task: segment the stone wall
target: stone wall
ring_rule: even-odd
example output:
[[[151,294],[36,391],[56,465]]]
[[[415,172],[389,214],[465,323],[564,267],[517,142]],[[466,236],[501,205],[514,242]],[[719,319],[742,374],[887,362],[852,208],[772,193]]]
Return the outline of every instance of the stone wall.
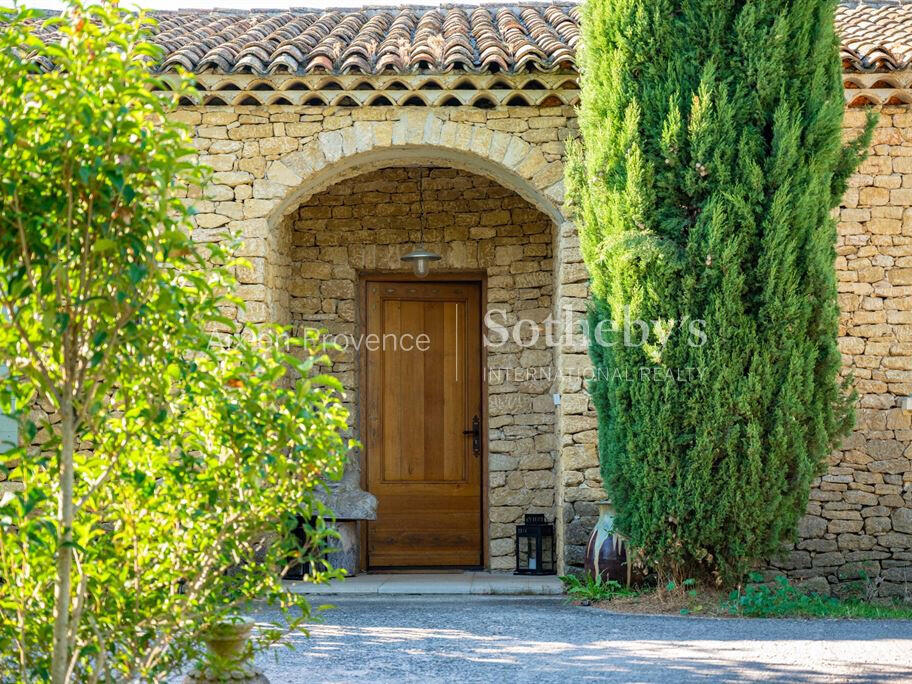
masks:
[[[326,202],[347,187],[343,181],[383,167],[414,163],[416,156],[437,154],[438,164],[474,172],[520,193],[558,225],[548,272],[554,274],[550,308],[559,320],[569,312],[578,320],[586,306],[587,285],[574,224],[562,217],[564,142],[577,134],[569,108],[342,108],[275,106],[271,107],[187,108],[177,116],[193,126],[201,160],[217,169],[206,198],[198,203],[198,240],[213,239],[227,227],[243,232],[252,267],[240,273],[248,320],[302,321],[304,299],[315,317],[350,319],[354,306],[341,297],[334,312],[322,311],[323,299],[341,278],[331,276],[318,294],[294,294],[301,282],[287,279],[293,264],[302,269],[298,233],[281,230],[286,214],[311,205],[315,192]],[[898,399],[912,391],[912,274],[912,141],[909,110],[903,107],[884,107],[871,158],[853,179],[841,214],[838,262],[842,317],[841,343],[847,371],[854,374],[859,395],[857,430],[831,458],[830,472],[815,485],[797,545],[773,566],[799,579],[823,576],[834,589],[854,580],[860,568],[883,579],[882,592],[903,592],[905,572],[912,564],[912,503],[910,499],[912,424],[898,407]],[[586,539],[597,516],[594,501],[603,496],[597,469],[595,416],[584,390],[584,374],[589,365],[582,338],[562,340],[553,359],[562,405],[554,412],[557,459],[552,471],[553,487],[532,494],[539,502],[552,495],[562,559],[567,570],[581,565]],[[508,566],[508,522],[492,517],[492,552],[499,568]],[[506,470],[491,470],[495,489],[503,476],[506,496],[524,475]],[[856,133],[864,114],[850,108],[846,120],[848,136]],[[395,269],[399,251],[388,241],[380,259]],[[491,464],[513,463],[513,454],[499,445]],[[544,413],[548,392],[541,391],[530,414]],[[494,444],[505,428],[492,419]],[[354,374],[351,366],[339,372]]]
[[[906,106],[882,107],[871,154],[851,179],[839,215],[836,265],[841,313],[839,340],[846,374],[852,374],[858,396],[855,431],[829,459],[829,471],[813,485],[808,510],[799,527],[799,539],[792,552],[772,564],[798,579],[814,577],[816,586],[840,591],[856,585],[864,575],[879,586],[880,595],[912,596],[912,418],[898,407],[901,398],[912,393],[912,109]],[[857,135],[866,118],[863,110],[848,109],[845,121],[847,138]]]
[[[433,270],[482,270],[487,276],[487,299],[483,308],[506,326],[521,318],[540,322],[551,314],[554,301],[553,222],[514,192],[485,177],[453,169],[410,167],[380,169],[343,181],[314,196],[287,218],[282,230],[290,231],[290,268],[281,279],[287,286],[293,328],[324,329],[334,340],[357,334],[358,272],[403,269],[400,257],[421,239],[421,207],[419,183],[424,185],[425,245],[443,256]],[[487,348],[489,411],[489,546],[491,569],[511,569],[514,565],[514,527],[526,512],[540,512],[554,517],[556,460],[553,349],[546,348],[542,337],[533,347],[522,348],[513,341]],[[331,372],[342,380],[355,427],[359,416],[359,364],[353,345],[335,354]],[[358,473],[358,459],[353,459],[350,477]]]
[[[239,270],[240,296],[248,302],[242,321],[289,323],[304,316],[294,299],[319,299],[311,295],[293,296],[287,283],[292,263],[292,233],[282,228],[311,198],[358,176],[390,166],[443,166],[483,177],[521,196],[550,220],[555,236],[540,277],[552,284],[549,308],[556,320],[564,320],[568,312],[577,321],[586,308],[587,278],[574,225],[563,216],[565,143],[578,134],[572,107],[497,107],[486,110],[470,107],[332,107],[273,105],[275,106],[184,107],[174,117],[191,126],[200,161],[216,170],[204,196],[193,198],[198,212],[195,236],[199,241],[216,240],[228,229],[240,233],[246,243],[242,252],[252,266]],[[492,557],[496,568],[511,566],[507,529],[523,507],[549,507],[557,519],[558,555],[562,568],[564,559],[581,560],[586,532],[596,520],[592,502],[603,497],[595,452],[595,421],[583,385],[583,375],[589,364],[583,338],[563,339],[555,349],[551,367],[560,379],[552,391],[560,393],[561,405],[555,409],[549,391],[536,392],[530,412],[527,397],[517,403],[519,415],[544,415],[546,402],[555,422],[550,436],[532,437],[520,423],[499,425],[491,421],[492,473],[492,502],[502,509],[492,515]],[[545,458],[507,452],[507,441],[526,451],[531,438],[535,455],[552,449],[564,455],[551,467],[541,467]],[[388,268],[397,268],[399,250],[387,247]],[[543,349],[534,349],[519,363],[538,363]],[[515,461],[524,463],[512,478],[508,468]],[[540,473],[527,479],[536,486],[527,490],[525,470]],[[334,315],[348,316],[349,304],[343,304]],[[550,476],[550,490],[543,486]]]
[[[450,205],[456,224],[432,226],[452,268],[486,268],[493,304],[500,300],[518,310],[551,310],[559,321],[569,312],[577,321],[585,310],[588,285],[574,224],[564,217],[562,176],[566,141],[577,135],[571,107],[424,108],[404,107],[345,108],[284,106],[187,107],[174,116],[191,125],[201,160],[216,170],[204,197],[193,198],[199,213],[194,235],[199,241],[218,240],[227,228],[240,232],[252,267],[240,270],[239,295],[248,302],[243,320],[353,326],[353,271],[360,267],[395,268],[406,235],[361,227],[358,243],[319,245],[316,240],[346,239],[347,230],[331,232],[329,224],[354,226],[355,210],[366,212],[367,203],[352,205],[349,218],[345,203],[381,190],[354,189],[368,182],[383,183],[379,169],[394,166],[453,167],[451,171],[436,170],[437,180],[490,196],[478,200],[509,203],[510,221],[497,226],[493,237],[479,231],[478,214]],[[899,400],[912,392],[912,109],[908,106],[883,106],[871,156],[852,179],[840,215],[837,267],[842,311],[840,341],[847,373],[853,374],[859,396],[856,430],[830,458],[830,470],[814,487],[797,543],[772,567],[800,580],[816,578],[817,587],[839,589],[857,581],[859,570],[878,580],[881,593],[899,595],[909,590],[912,564],[912,421],[899,409]],[[492,391],[491,554],[497,569],[512,564],[511,525],[525,507],[554,512],[563,569],[580,567],[586,539],[596,518],[595,501],[603,496],[597,469],[595,416],[584,390],[584,374],[589,365],[584,342],[578,335],[560,342],[549,362],[559,377],[554,386]],[[510,231],[532,221],[512,216],[520,207],[516,193],[540,211],[537,236],[554,235],[541,243],[519,239]],[[516,284],[536,271],[513,272],[497,259],[515,258],[523,245],[522,265],[538,261],[538,285]],[[533,349],[528,356],[505,351],[498,363],[540,364],[544,349]],[[390,190],[391,205],[411,208],[400,217],[414,222],[414,201]],[[849,108],[846,119],[847,136],[856,134],[863,122],[863,111]],[[354,363],[340,360],[337,369],[349,387],[356,384]],[[411,188],[414,171],[396,170],[398,182]],[[516,404],[528,424],[503,408]],[[477,248],[484,241],[496,246],[492,254]],[[552,407],[550,392],[560,393],[560,407]],[[497,409],[498,393],[510,398]],[[327,212],[329,216],[306,216],[308,211]]]

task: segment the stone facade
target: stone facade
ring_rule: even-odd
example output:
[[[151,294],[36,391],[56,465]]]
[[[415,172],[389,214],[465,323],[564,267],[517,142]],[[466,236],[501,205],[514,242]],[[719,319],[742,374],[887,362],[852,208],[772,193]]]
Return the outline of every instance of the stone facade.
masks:
[[[909,596],[912,592],[912,419],[899,408],[899,399],[912,393],[912,108],[906,105],[882,107],[870,155],[852,178],[840,210],[836,265],[841,313],[839,340],[846,374],[852,374],[858,396],[855,431],[829,459],[829,472],[813,485],[807,514],[800,523],[798,543],[785,557],[772,563],[795,578],[815,578],[819,588],[822,576],[834,590],[854,585],[865,575],[879,585],[880,595]],[[853,138],[864,124],[864,110],[848,109],[845,121],[846,135]]]
[[[404,183],[413,183],[415,169],[435,168],[441,190],[465,188],[491,207],[477,218],[453,200],[431,225],[446,259],[439,267],[486,271],[488,279],[489,304],[542,322],[576,320],[585,311],[587,288],[576,229],[564,214],[563,181],[566,141],[577,134],[572,107],[404,107],[356,107],[276,106],[184,107],[174,116],[192,127],[200,161],[216,171],[202,197],[192,198],[198,211],[195,238],[214,241],[230,229],[243,235],[243,254],[252,265],[239,273],[241,297],[248,302],[243,321],[313,324],[344,331],[354,326],[356,272],[372,268],[401,268],[398,258],[417,238],[414,230],[397,233],[391,228],[369,230],[354,220],[377,190],[363,190],[405,172]],[[581,532],[564,554],[564,519],[579,531],[595,522],[592,501],[604,497],[597,476],[595,422],[582,383],[588,360],[580,334],[564,336],[551,352],[544,348],[496,350],[488,358],[492,370],[509,366],[551,377],[525,381],[494,374],[489,405],[489,554],[493,568],[512,567],[512,526],[524,512],[545,511],[557,519],[559,557],[582,558]],[[400,195],[389,209],[414,223],[415,196]],[[349,358],[338,360],[337,370],[348,387],[356,387],[356,364]],[[368,244],[340,243],[342,235],[327,228],[330,224],[353,231]],[[358,478],[355,464],[342,485],[351,489]],[[352,407],[357,413],[357,395],[352,392]],[[560,394],[560,405],[555,407],[552,394]],[[413,170],[382,171],[396,166]]]
[[[436,197],[429,207],[429,242],[446,257],[439,268],[483,270],[488,278],[489,307],[506,307],[512,316],[578,320],[586,308],[587,282],[575,228],[564,208],[565,143],[577,134],[571,107],[330,107],[274,105],[182,108],[174,117],[191,125],[200,160],[215,170],[203,197],[191,198],[198,211],[194,235],[199,241],[217,240],[228,229],[241,233],[250,267],[239,271],[239,294],[248,304],[242,320],[354,330],[359,270],[399,268],[398,258],[417,238],[416,174],[429,172]],[[871,156],[853,177],[840,214],[837,264],[841,311],[840,345],[859,396],[856,430],[830,458],[829,472],[815,484],[796,544],[771,563],[771,570],[837,590],[857,580],[861,572],[875,579],[882,594],[900,595],[911,590],[912,570],[912,420],[899,407],[899,399],[912,393],[912,106],[883,106]],[[578,335],[563,338],[554,349],[504,349],[488,356],[491,367],[548,368],[553,381],[492,385],[489,404],[490,556],[493,568],[506,569],[512,564],[512,525],[526,511],[542,511],[556,517],[561,572],[581,565],[585,541],[597,516],[595,501],[603,497],[598,471],[595,417],[583,385],[589,364],[583,339]],[[346,386],[357,419],[357,365],[353,356],[342,356],[334,367]],[[850,107],[846,120],[847,135],[855,135],[865,115]],[[346,478],[357,481],[357,464]]]
[[[241,276],[250,320],[313,324],[346,331],[354,326],[355,273],[360,269],[395,268],[403,247],[415,241],[414,178],[419,169],[435,166],[435,192],[466,190],[483,195],[494,213],[502,211],[503,223],[483,231],[482,218],[443,198],[432,210],[431,241],[445,256],[444,267],[487,270],[491,297],[489,303],[577,319],[585,311],[587,288],[575,227],[564,214],[562,175],[565,142],[576,135],[571,108],[345,108],[277,107],[187,108],[177,115],[194,126],[201,160],[217,169],[206,200],[199,202],[199,238],[207,240],[228,228],[244,231],[253,270]],[[786,572],[795,579],[824,578],[832,589],[858,580],[860,570],[879,580],[882,594],[905,593],[912,566],[912,424],[897,404],[912,391],[912,110],[907,106],[883,107],[871,156],[851,181],[840,216],[837,266],[842,313],[840,340],[847,373],[853,374],[859,396],[856,431],[831,457],[829,473],[815,483],[797,543],[772,564],[772,572]],[[555,514],[563,570],[581,566],[585,543],[597,515],[594,502],[603,496],[598,471],[595,416],[583,386],[589,362],[579,335],[564,339],[547,359],[556,375],[553,385],[501,392],[492,391],[490,406],[490,555],[493,568],[507,568],[512,560],[511,526],[524,511],[535,509]],[[524,356],[513,349],[495,361],[503,365],[540,365],[548,354],[541,348]],[[402,221],[372,221],[375,230],[361,224],[375,198],[408,226],[396,231]],[[355,362],[347,357],[337,367],[348,387],[356,388]],[[864,118],[861,110],[847,110],[847,135],[855,135]],[[505,272],[507,255],[539,270]],[[535,241],[516,238],[517,224],[534,226]],[[561,394],[557,409],[550,394]]]

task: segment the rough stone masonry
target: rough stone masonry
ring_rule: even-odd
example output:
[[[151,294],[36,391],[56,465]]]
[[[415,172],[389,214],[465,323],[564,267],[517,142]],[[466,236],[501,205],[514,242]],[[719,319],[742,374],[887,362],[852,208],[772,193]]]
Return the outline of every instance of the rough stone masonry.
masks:
[[[772,564],[797,578],[814,578],[818,587],[845,588],[864,580],[878,585],[879,595],[911,597],[912,587],[912,417],[899,409],[899,399],[912,393],[912,108],[905,106],[882,106],[870,156],[852,178],[840,209],[836,265],[841,313],[839,340],[846,374],[852,374],[858,396],[856,429],[830,457],[828,473],[814,483],[806,516],[800,522],[798,543],[784,558]],[[853,138],[864,124],[865,111],[849,108],[845,118],[846,137]]]
[[[871,156],[852,179],[840,216],[837,266],[842,316],[839,342],[858,394],[858,425],[850,438],[830,458],[829,472],[816,483],[794,548],[772,563],[774,570],[836,588],[858,580],[863,574],[878,580],[882,595],[906,593],[912,559],[912,421],[898,406],[898,399],[912,391],[912,112],[907,106],[883,107]],[[263,225],[246,249],[256,266],[241,288],[254,319],[319,324],[331,330],[354,330],[355,272],[369,268],[395,268],[403,246],[413,242],[416,225],[415,167],[403,145],[399,153],[392,130],[408,113],[403,107],[360,109],[280,107],[187,108],[177,116],[194,126],[201,161],[216,167],[215,181],[200,204],[200,239],[209,239],[223,229],[259,219],[274,210],[258,187],[272,162],[301,151],[328,132],[339,132],[339,159],[380,148],[390,149],[378,171],[376,162],[357,175],[351,169],[292,209],[274,228]],[[443,267],[488,270],[490,307],[505,304],[511,313],[569,310],[579,315],[585,310],[586,280],[572,223],[547,216],[509,190],[506,176],[540,150],[542,162],[533,175],[560,208],[565,140],[576,136],[572,108],[512,107],[483,111],[460,108],[424,110],[410,145],[452,149],[454,157],[466,151],[485,161],[494,157],[503,168],[503,178],[482,163],[474,172],[433,169],[434,192],[442,193],[430,211],[430,241],[444,256]],[[506,569],[511,565],[511,527],[524,511],[540,509],[557,517],[564,566],[578,567],[597,512],[593,502],[603,496],[597,469],[595,418],[578,374],[567,373],[550,387],[540,382],[492,392],[490,407],[490,555],[493,568]],[[578,338],[549,355],[546,349],[508,350],[488,364],[584,369],[589,364]],[[499,132],[523,141],[533,150],[498,160],[491,136]],[[347,387],[356,388],[354,358],[343,358],[336,367]],[[450,140],[435,133],[429,117],[463,126]],[[850,108],[845,121],[848,137],[862,125],[863,112]],[[358,400],[354,390],[347,398],[357,416]],[[563,395],[558,409],[550,401],[551,391]],[[352,150],[345,150],[345,133],[353,133]],[[380,136],[376,145],[363,143],[363,136]]]
[[[430,208],[429,243],[445,256],[440,268],[483,270],[488,277],[488,308],[503,307],[509,316],[580,317],[586,308],[587,280],[574,225],[564,206],[562,181],[566,141],[577,136],[572,107],[341,107],[276,105],[183,107],[173,116],[191,126],[201,162],[215,169],[203,196],[191,198],[198,211],[194,236],[201,241],[219,240],[227,228],[242,233],[251,267],[240,271],[238,293],[248,304],[241,321],[315,325],[337,331],[354,331],[358,270],[399,267],[398,256],[415,241],[417,224],[416,172],[429,173],[437,197]],[[796,543],[770,565],[769,574],[781,572],[825,590],[840,590],[866,580],[882,595],[908,596],[912,591],[912,420],[899,407],[899,400],[912,392],[912,106],[883,106],[870,157],[853,177],[840,212],[837,265],[841,311],[840,342],[846,374],[852,374],[858,395],[857,427],[830,459],[828,472],[815,483]],[[581,335],[552,348],[504,349],[488,358],[489,366],[550,369],[553,381],[509,379],[491,387],[489,406],[489,553],[491,568],[507,570],[512,564],[512,526],[525,512],[542,511],[556,518],[561,570],[578,568],[597,513],[594,501],[603,498],[596,449],[596,420],[583,385],[589,363]],[[350,391],[346,397],[356,419],[359,411],[356,359],[350,354],[337,358],[334,368]],[[865,114],[850,107],[845,122],[847,137],[857,133]],[[356,490],[359,460],[356,454],[346,481]]]

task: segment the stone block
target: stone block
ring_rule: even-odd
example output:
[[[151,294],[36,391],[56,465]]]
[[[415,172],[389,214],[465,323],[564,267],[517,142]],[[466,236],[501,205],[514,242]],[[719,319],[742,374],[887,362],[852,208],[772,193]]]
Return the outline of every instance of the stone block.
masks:
[[[892,458],[892,459],[872,461],[868,466],[869,471],[877,473],[902,473],[910,470],[910,461],[906,458]]]
[[[907,567],[896,567],[882,570],[882,575],[885,581],[903,583],[907,585],[912,585],[912,566]]]
[[[892,528],[890,519],[886,517],[880,517],[874,516],[865,519],[865,532],[870,535],[875,535],[890,531]]]
[[[774,559],[773,563],[777,567],[784,570],[793,570],[801,568],[807,568],[811,567],[811,554],[806,551],[793,551],[789,553]]]
[[[520,458],[518,466],[520,469],[530,471],[549,469],[553,467],[554,459],[550,453],[539,453],[525,454]]]
[[[841,552],[828,552],[814,555],[812,563],[814,567],[842,566],[845,561],[845,555]]]
[[[875,537],[870,535],[856,534],[840,534],[838,537],[838,547],[842,550],[868,550],[874,547],[876,543]]]
[[[823,537],[827,530],[827,522],[823,518],[816,516],[805,515],[798,521],[797,531],[800,538],[812,538]]]
[[[896,532],[908,534],[912,534],[912,508],[898,508],[892,513],[891,517],[892,527]]]
[[[829,521],[827,531],[831,534],[856,533],[861,531],[864,524],[862,520],[854,520],[834,519]]]
[[[803,592],[817,594],[821,596],[829,596],[831,592],[829,583],[825,577],[816,576],[797,582],[795,586]]]
[[[896,532],[890,532],[878,536],[877,539],[879,545],[889,549],[907,549],[912,548],[912,534],[907,534]]]
[[[490,471],[511,471],[515,469],[519,462],[519,458],[516,456],[508,454],[492,453],[489,456],[489,462],[488,466]]]

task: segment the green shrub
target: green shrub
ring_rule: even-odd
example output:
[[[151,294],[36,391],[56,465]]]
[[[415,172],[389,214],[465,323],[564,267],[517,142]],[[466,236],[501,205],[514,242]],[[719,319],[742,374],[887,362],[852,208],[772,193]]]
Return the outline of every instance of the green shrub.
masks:
[[[604,484],[617,509],[616,525],[648,565],[673,578],[737,580],[756,559],[777,552],[805,509],[811,480],[822,472],[826,455],[852,425],[851,398],[839,379],[840,357],[836,342],[838,312],[834,268],[835,223],[831,214],[870,139],[871,128],[846,148],[840,142],[844,102],[834,23],[835,0],[747,3],[724,0],[590,0],[584,7],[580,123],[583,145],[572,150],[567,186],[578,217],[583,255],[591,276],[590,352],[597,373],[589,388],[599,415],[599,449]]]
[[[24,443],[0,460],[0,480],[18,479],[23,489],[0,494],[0,680],[26,682],[162,681],[198,655],[207,629],[257,597],[275,605],[281,615],[272,629],[258,629],[252,650],[267,649],[311,614],[305,596],[287,593],[278,574],[289,559],[310,560],[315,581],[334,574],[318,559],[331,534],[317,490],[329,478],[340,478],[348,443],[339,383],[316,373],[324,357],[316,333],[303,340],[285,340],[283,331],[244,326],[245,338],[230,312],[239,308],[233,273],[245,263],[234,259],[231,239],[202,248],[190,239],[188,189],[198,192],[203,176],[185,128],[167,119],[169,105],[147,61],[158,53],[147,41],[148,19],[109,4],[72,7],[48,20],[31,11],[0,10],[0,356],[9,370],[0,377],[0,411],[19,419]],[[309,521],[304,549],[292,533],[298,518]],[[187,96],[186,83],[169,94]],[[56,35],[57,44],[45,44],[40,37]]]

